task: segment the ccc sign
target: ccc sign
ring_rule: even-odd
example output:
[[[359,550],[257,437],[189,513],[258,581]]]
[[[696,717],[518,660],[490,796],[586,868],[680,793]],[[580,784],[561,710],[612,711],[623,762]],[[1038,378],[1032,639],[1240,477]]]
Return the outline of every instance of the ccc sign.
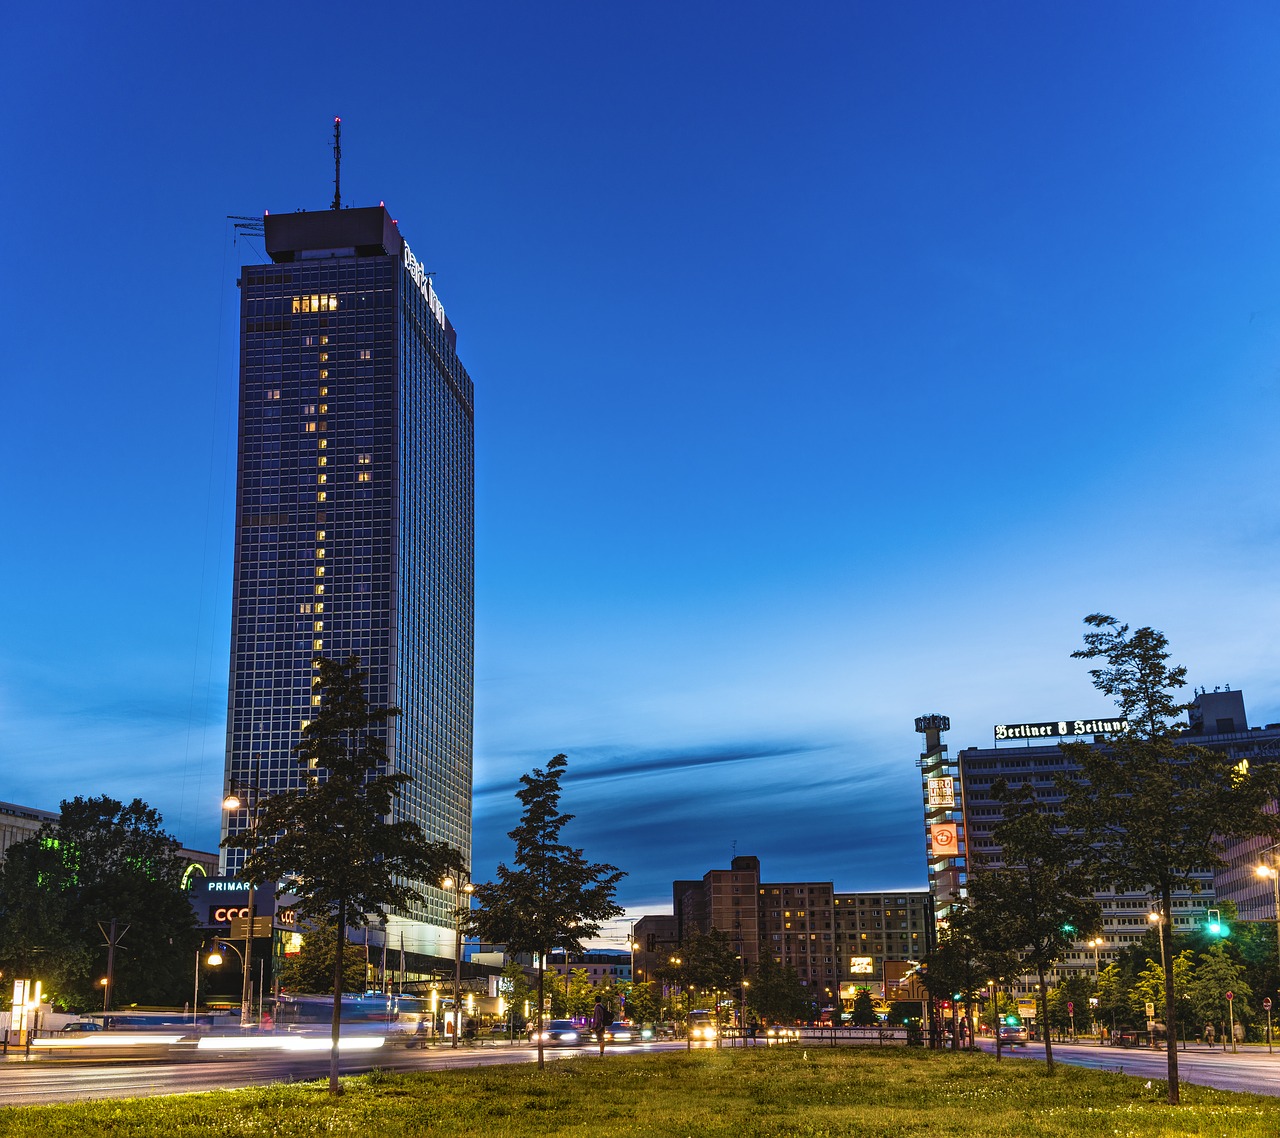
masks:
[[[249,906],[241,907],[230,906],[211,909],[211,922],[218,924],[230,924],[233,917],[248,919],[249,915]]]

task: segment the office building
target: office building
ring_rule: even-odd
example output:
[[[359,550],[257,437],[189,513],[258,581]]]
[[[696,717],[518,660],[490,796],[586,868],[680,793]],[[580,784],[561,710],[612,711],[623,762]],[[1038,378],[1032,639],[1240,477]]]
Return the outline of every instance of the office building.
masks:
[[[859,987],[893,999],[895,986],[933,945],[932,895],[926,890],[836,892],[832,881],[762,881],[759,857],[734,856],[729,867],[710,870],[702,878],[673,881],[673,914],[644,916],[633,926],[637,945],[635,964],[637,976],[660,975],[660,971],[692,933],[724,932],[752,975],[765,955],[784,968],[793,969],[799,981],[825,1003],[852,1002]]]
[[[937,728],[946,717],[930,716],[924,725],[932,731],[920,762],[925,810],[925,839],[938,920],[944,922],[950,906],[964,896],[967,873],[982,865],[1000,865],[1000,847],[992,834],[1003,817],[1003,806],[994,796],[993,787],[1002,780],[1012,787],[1031,786],[1038,800],[1051,808],[1059,802],[1058,778],[1077,769],[1058,746],[1059,741],[1084,741],[1105,749],[1108,737],[1124,727],[1121,718],[1075,719],[995,725],[992,747],[966,747],[949,763],[937,761],[947,753]],[[1242,693],[1227,691],[1197,691],[1181,742],[1225,752],[1238,761],[1275,761],[1280,755],[1280,724],[1249,728]],[[1096,939],[1078,941],[1053,973],[1057,979],[1082,969],[1092,973],[1144,938],[1153,924],[1153,905],[1149,894],[1107,889],[1094,894],[1102,908],[1103,930]],[[1172,917],[1174,933],[1189,932],[1214,905],[1218,884],[1248,895],[1242,907],[1252,909],[1271,894],[1271,884],[1257,881],[1253,868],[1264,842],[1239,843],[1238,863],[1217,881],[1209,868],[1196,875],[1200,889],[1175,892]],[[944,825],[951,828],[939,849],[938,829]],[[1021,987],[1030,991],[1030,977]]]
[[[306,776],[291,752],[321,697],[313,687],[316,657],[359,657],[368,674],[369,705],[399,708],[386,733],[391,765],[408,776],[394,818],[417,822],[428,839],[450,842],[469,864],[471,841],[473,654],[473,383],[456,355],[456,335],[427,274],[384,207],[266,215],[263,236],[271,263],[244,266],[241,270],[239,432],[226,778],[240,790],[256,784],[263,795],[299,787]],[[431,956],[453,956],[452,899],[429,881],[425,903],[394,915],[387,941]],[[224,818],[224,835],[247,827],[248,813],[243,809]],[[244,852],[225,850],[224,871],[235,874]]]

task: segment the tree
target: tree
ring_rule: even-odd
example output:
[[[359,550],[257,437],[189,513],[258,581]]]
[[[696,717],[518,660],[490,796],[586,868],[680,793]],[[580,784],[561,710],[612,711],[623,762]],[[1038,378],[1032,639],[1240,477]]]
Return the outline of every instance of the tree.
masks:
[[[864,988],[859,988],[855,997],[851,1013],[851,1021],[853,1025],[861,1027],[875,1026],[878,1021],[873,1001],[869,991]]]
[[[812,998],[806,987],[802,985],[794,968],[781,965],[767,949],[760,957],[755,976],[750,983],[747,997],[748,1007],[766,1022],[787,1023],[810,1017],[812,1010]]]
[[[507,1003],[512,1040],[517,1029],[523,1026],[526,1014],[526,1007],[532,990],[526,971],[520,963],[514,960],[508,960],[503,969],[499,983],[503,998]]]
[[[739,987],[743,974],[742,960],[725,932],[712,928],[707,933],[695,932],[687,936],[681,947],[685,978],[692,988],[712,994],[717,1023],[716,1044],[720,1044],[720,1001],[717,994],[725,994]]]
[[[1123,972],[1119,964],[1111,962],[1099,973],[1096,987],[1098,1004],[1097,1009],[1100,1020],[1110,1019],[1112,1034],[1118,1029],[1117,1016],[1122,1012],[1127,1012],[1129,1008],[1128,991]]]
[[[296,913],[320,924],[332,923],[345,950],[347,926],[385,925],[390,909],[404,910],[425,898],[413,881],[436,880],[462,860],[459,852],[444,842],[428,842],[415,822],[391,822],[395,800],[411,776],[389,769],[385,736],[389,719],[399,713],[395,708],[369,708],[365,694],[366,672],[361,669],[358,655],[341,662],[319,657],[315,661],[319,706],[293,751],[309,778],[305,787],[268,796],[261,806],[257,829],[230,835],[222,844],[248,850],[242,873],[249,882],[280,881],[280,892],[297,896]],[[343,1093],[337,1076],[344,953],[335,952],[329,1088],[334,1095]]]
[[[1061,827],[1051,808],[1039,802],[1032,787],[1011,788],[1001,781],[992,789],[1004,806],[1003,818],[993,831],[993,839],[999,844],[1001,864],[972,873],[969,880],[971,910],[998,942],[1018,954],[1023,968],[1036,973],[1039,984],[1039,1021],[1043,1025],[1047,1074],[1055,1074],[1049,1026],[1047,974],[1081,936],[1089,934],[1100,925],[1101,907],[1093,896],[1088,872],[1082,866],[1078,841]]]
[[[588,862],[582,850],[562,843],[560,834],[573,816],[560,811],[561,780],[567,767],[567,756],[558,753],[542,768],[521,777],[522,789],[515,795],[524,808],[520,822],[508,835],[515,842],[514,865],[498,864],[495,881],[477,885],[474,895],[479,907],[472,916],[472,928],[488,943],[505,944],[510,952],[537,954],[537,1008],[541,1024],[546,956],[555,948],[571,953],[583,953],[582,941],[596,935],[604,922],[623,913],[614,900],[615,890],[624,873],[612,865]],[[538,1063],[541,1070],[545,1063],[540,1030],[538,1034]]]
[[[113,1003],[177,1003],[190,994],[192,958],[199,943],[192,908],[180,885],[183,869],[179,842],[163,831],[161,815],[138,798],[126,805],[108,796],[63,800],[58,821],[44,824],[34,836],[10,846],[0,872],[0,971],[9,976],[39,976],[52,1002],[61,1007],[91,1008],[103,1004],[99,979],[107,975],[106,931],[115,919],[117,944],[111,969]]]
[[[1257,835],[1280,836],[1280,816],[1266,812],[1280,787],[1274,763],[1243,769],[1227,754],[1177,742],[1176,719],[1192,705],[1178,702],[1175,692],[1186,684],[1186,667],[1170,665],[1167,637],[1150,626],[1134,630],[1105,614],[1086,616],[1085,647],[1071,655],[1103,663],[1089,672],[1096,689],[1113,698],[1128,725],[1113,733],[1105,748],[1083,743],[1061,745],[1079,769],[1062,780],[1063,820],[1089,851],[1097,882],[1123,890],[1145,890],[1165,916],[1173,913],[1173,894],[1180,890],[1198,890],[1202,873],[1224,866],[1223,853],[1227,841]],[[1164,1008],[1169,1039],[1178,1036],[1171,920],[1159,923],[1165,958]],[[1168,1102],[1179,1103],[1177,1047],[1167,1047]]]
[[[973,933],[976,917],[974,910],[961,910],[940,933],[935,948],[924,957],[921,979],[932,1000],[956,1001],[951,1044],[953,1050],[960,1048],[960,1032],[958,1028],[958,1004],[963,1001],[966,1006],[966,1019],[972,1039],[972,1005],[975,997],[986,986],[988,977],[985,970],[984,945]]]
[[[628,1018],[637,1023],[648,1023],[656,1020],[660,1013],[660,1001],[653,982],[633,982],[626,988],[625,1003],[625,1013]]]
[[[1226,992],[1233,992],[1233,1016],[1236,1022],[1246,1023],[1253,1013],[1250,1004],[1253,993],[1245,978],[1245,967],[1232,959],[1225,945],[1217,943],[1199,957],[1199,962],[1189,986],[1190,1001],[1198,1016],[1208,1022],[1225,1024],[1228,1019]]]
[[[338,934],[336,921],[331,920],[317,925],[303,933],[300,952],[285,957],[278,978],[283,989],[296,993],[322,994],[332,993],[334,989],[335,954],[337,950]],[[366,958],[362,947],[344,943],[343,991],[363,990],[366,980]]]

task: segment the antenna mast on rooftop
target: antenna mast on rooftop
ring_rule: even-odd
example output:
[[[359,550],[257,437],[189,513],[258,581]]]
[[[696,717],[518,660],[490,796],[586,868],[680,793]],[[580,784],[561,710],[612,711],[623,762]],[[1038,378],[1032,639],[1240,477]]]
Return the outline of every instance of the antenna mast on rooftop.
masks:
[[[334,118],[334,138],[333,147],[335,166],[335,174],[334,181],[335,191],[331,208],[338,211],[341,207],[340,188],[340,169],[341,157],[340,130],[341,120],[339,116]]]

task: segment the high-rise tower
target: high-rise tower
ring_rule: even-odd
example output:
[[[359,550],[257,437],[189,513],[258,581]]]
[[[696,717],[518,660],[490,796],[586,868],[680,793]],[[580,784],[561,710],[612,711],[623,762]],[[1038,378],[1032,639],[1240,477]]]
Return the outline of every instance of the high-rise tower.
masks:
[[[448,841],[470,858],[471,826],[473,670],[473,387],[456,354],[456,335],[428,277],[382,206],[265,216],[265,242],[272,264],[243,266],[241,282],[238,480],[226,772],[228,782],[247,787],[256,776],[263,795],[300,785],[303,773],[291,752],[316,700],[312,687],[314,658],[358,655],[369,672],[370,705],[400,708],[387,733],[392,765],[412,778],[399,799],[396,816],[419,823],[429,840]],[[452,900],[433,883],[426,883],[427,903],[395,916],[409,950],[452,956]],[[224,833],[246,827],[243,809],[224,820]],[[224,869],[234,874],[244,853],[227,849]]]

